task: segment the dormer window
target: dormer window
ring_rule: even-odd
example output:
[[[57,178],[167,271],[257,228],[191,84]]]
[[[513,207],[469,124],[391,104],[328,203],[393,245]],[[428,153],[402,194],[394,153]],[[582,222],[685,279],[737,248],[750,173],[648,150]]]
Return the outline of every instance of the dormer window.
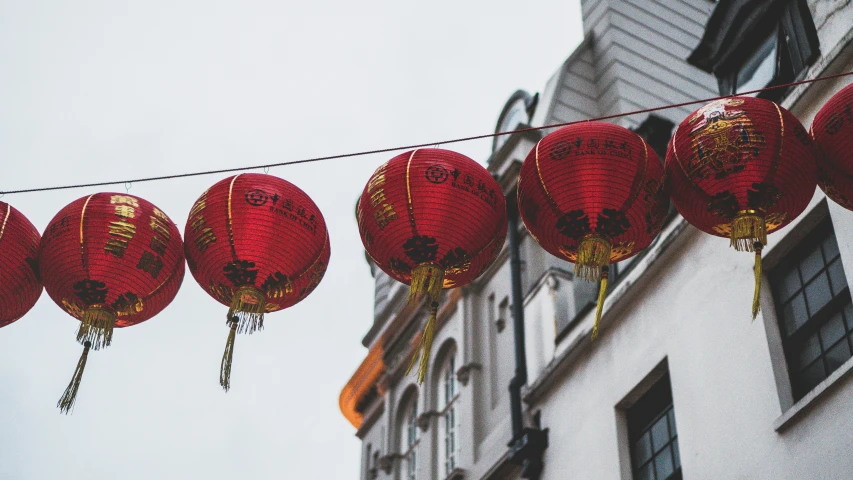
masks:
[[[721,94],[737,93],[761,89],[771,84],[778,75],[779,51],[778,46],[779,42],[778,31],[774,29],[768,37],[758,44],[757,48],[747,56],[742,65],[730,74],[719,79]]]
[[[522,90],[517,90],[509,99],[506,103],[500,115],[496,126],[495,133],[513,131],[529,124],[538,102],[538,93],[532,96],[528,93]],[[492,152],[496,151],[509,139],[509,135],[502,135],[493,138]]]
[[[735,94],[789,83],[802,78],[810,65],[819,55],[818,38],[808,5],[806,0],[772,0],[746,1],[731,0],[719,2],[708,22],[705,33],[700,43],[688,59],[688,62],[716,76],[721,96]],[[774,89],[751,95],[779,102],[785,95],[785,89]]]

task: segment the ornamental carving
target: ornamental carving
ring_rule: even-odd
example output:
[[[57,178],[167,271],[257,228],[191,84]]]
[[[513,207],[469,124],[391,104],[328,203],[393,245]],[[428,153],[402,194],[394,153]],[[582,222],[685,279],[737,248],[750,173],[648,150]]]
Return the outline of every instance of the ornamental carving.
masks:
[[[766,142],[764,138],[755,128],[753,123],[743,110],[730,108],[742,105],[743,99],[723,99],[708,104],[696,111],[688,120],[693,150],[687,165],[688,177],[700,179],[713,178],[719,180],[744,170],[746,163],[759,156]]]

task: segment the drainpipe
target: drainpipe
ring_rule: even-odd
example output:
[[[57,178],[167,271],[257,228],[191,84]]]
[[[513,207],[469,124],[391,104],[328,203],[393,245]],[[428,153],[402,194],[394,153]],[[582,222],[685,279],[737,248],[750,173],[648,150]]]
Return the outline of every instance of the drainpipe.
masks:
[[[510,261],[512,309],[515,358],[516,362],[514,378],[510,381],[509,388],[511,406],[512,439],[509,443],[511,462],[522,467],[521,478],[537,480],[540,478],[543,467],[542,457],[548,445],[547,429],[524,428],[521,390],[527,383],[527,368],[526,363],[523,295],[521,281],[520,241],[518,221],[519,217],[516,196],[513,192],[507,199],[508,227],[508,238]]]

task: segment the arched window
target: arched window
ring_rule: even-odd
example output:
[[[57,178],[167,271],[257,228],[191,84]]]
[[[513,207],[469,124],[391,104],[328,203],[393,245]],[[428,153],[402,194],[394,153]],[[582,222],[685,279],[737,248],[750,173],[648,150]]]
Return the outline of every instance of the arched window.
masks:
[[[445,478],[453,471],[457,463],[459,439],[459,423],[458,406],[459,390],[456,375],[456,352],[451,350],[443,361],[438,379],[439,383],[437,390],[438,396],[439,418],[439,440],[438,444],[439,456],[439,467],[441,474],[441,478]]]
[[[417,421],[418,412],[417,403],[417,395],[412,395],[401,415],[401,451],[403,459],[402,470],[403,474],[402,478],[406,480],[417,480],[417,449],[419,442],[419,431]]]

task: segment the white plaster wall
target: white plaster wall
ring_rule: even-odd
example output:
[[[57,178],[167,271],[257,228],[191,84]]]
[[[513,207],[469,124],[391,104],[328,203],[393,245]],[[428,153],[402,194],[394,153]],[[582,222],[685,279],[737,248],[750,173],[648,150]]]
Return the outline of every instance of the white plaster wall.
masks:
[[[752,281],[752,255],[733,251],[725,239],[705,235],[690,227],[660,260],[664,268],[636,282],[623,308],[614,309],[609,327],[578,359],[531,409],[541,409],[542,426],[550,429],[550,448],[546,451],[544,479],[587,478],[631,478],[623,473],[627,458],[624,417],[616,407],[662,360],[668,361],[684,479],[851,479],[853,470],[853,375],[842,376],[831,388],[812,402],[803,414],[778,432],[774,426],[789,407],[781,398],[776,371],[785,371],[780,381],[788,381],[783,358],[771,352],[771,333],[778,330],[769,287],[765,278],[761,313],[755,321],[750,320]],[[828,210],[835,229],[848,282],[853,286],[853,214],[829,201]],[[850,79],[817,83],[791,108],[807,128],[817,110]],[[766,255],[788,235],[799,235],[804,213],[797,222],[770,237]],[[821,191],[817,190],[807,213],[826,201]],[[853,62],[847,62],[839,71],[853,71]],[[849,11],[845,19],[848,32],[853,25]],[[837,25],[827,30],[835,35]]]
[[[545,368],[547,364],[554,357],[557,319],[557,296],[563,296],[567,301],[561,302],[568,311],[574,312],[573,297],[571,286],[571,282],[563,278],[558,278],[551,274],[546,281],[541,282],[536,289],[530,292],[525,307],[525,346],[528,378],[533,379],[537,378]]]
[[[630,308],[587,350],[550,393],[534,406],[542,411],[542,426],[551,430],[544,479],[564,479],[569,471],[573,478],[621,478],[620,446],[628,441],[617,429],[620,418],[615,406],[663,360],[668,359],[684,478],[840,479],[853,477],[853,392],[850,377],[841,380],[840,388],[823,398],[801,419],[781,435],[774,430],[774,421],[782,414],[762,317],[754,322],[750,320],[751,284],[751,257],[730,250],[725,240],[689,231],[679,252],[659,274],[636,286],[641,301],[632,302]],[[849,250],[842,258],[845,266],[853,264]],[[838,243],[853,240],[849,235]]]
[[[469,467],[475,472],[484,472],[495,463],[506,450],[505,445],[510,440],[509,405],[508,387],[514,368],[512,321],[508,302],[506,324],[503,332],[498,332],[495,319],[499,315],[501,300],[509,296],[509,262],[507,261],[496,271],[495,275],[484,284],[474,298],[474,317],[468,320],[476,325],[477,336],[476,341],[480,346],[479,357],[474,359],[483,367],[472,374],[471,383],[474,389],[475,401],[474,406],[475,436],[473,445],[463,445],[463,449],[471,447],[474,451],[475,464]],[[490,314],[489,299],[494,294],[495,313],[493,318]],[[480,478],[474,474],[473,478]]]
[[[684,479],[853,479],[853,374],[840,379],[832,390],[818,397],[804,414],[778,433],[774,426],[791,405],[785,403],[782,382],[787,381],[783,358],[773,351],[775,319],[767,282],[764,286],[763,312],[754,322],[749,318],[752,292],[752,255],[732,251],[725,239],[707,236],[689,227],[657,263],[661,267],[632,286],[621,304],[605,313],[606,327],[598,341],[584,349],[541,398],[528,407],[530,412],[540,410],[542,427],[550,430],[550,447],[546,449],[544,479],[627,479],[624,415],[616,406],[665,359],[670,371]],[[495,344],[488,339],[495,326],[488,312],[488,295],[495,294],[495,313],[502,298],[509,295],[509,267],[506,261],[486,284],[467,291],[450,320],[436,333],[435,352],[450,337],[457,343],[458,366],[471,365],[469,383],[460,385],[460,467],[466,471],[465,479],[480,479],[502,458],[511,435],[507,387],[514,369],[511,316]],[[545,288],[527,303],[526,315],[529,385],[547,371],[547,363],[573,345],[580,331],[591,325],[591,314],[555,347],[552,308]],[[810,0],[824,55],[840,49],[853,28],[853,3],[849,0]],[[412,376],[393,381],[382,400],[386,406],[379,419],[363,435],[363,445],[370,443],[384,455],[399,453],[397,415],[400,397],[413,382]],[[816,84],[789,107],[808,128],[815,113],[832,94],[851,82],[849,78]],[[853,285],[853,214],[830,202],[829,207],[849,284]],[[435,479],[436,420],[433,416],[419,448],[419,478]],[[418,392],[420,412],[432,410],[432,378]],[[798,227],[797,223],[771,236],[767,254]],[[830,67],[829,73],[853,70],[853,60],[843,60]],[[380,470],[378,479],[398,478],[399,461],[395,459],[391,476]],[[817,191],[809,209],[818,208],[824,196]],[[843,59],[853,56],[849,48],[840,52]]]

